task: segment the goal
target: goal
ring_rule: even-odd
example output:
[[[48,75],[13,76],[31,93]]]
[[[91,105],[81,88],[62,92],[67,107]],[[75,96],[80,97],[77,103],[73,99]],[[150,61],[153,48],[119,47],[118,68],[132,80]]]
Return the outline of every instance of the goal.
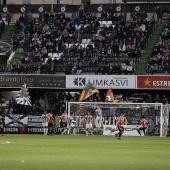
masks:
[[[122,111],[123,112],[124,112],[126,119],[124,123],[125,131],[124,135],[134,136],[138,135],[137,131],[139,126],[141,117],[144,115],[147,121],[147,126],[146,135],[149,136],[158,136],[163,137],[167,136],[168,127],[169,113],[169,107],[168,105],[164,105],[161,103],[117,103],[97,102],[68,102],[68,115],[69,117],[71,113],[74,117],[76,121],[76,125],[77,133],[84,133],[85,131],[85,126],[86,122],[85,118],[84,118],[87,113],[90,112],[92,116],[92,121],[94,132],[98,127],[96,116],[96,107],[99,106],[102,111],[102,121],[100,127],[100,134],[106,135],[110,134],[111,129],[115,128],[116,130],[116,123],[115,116],[119,117]]]

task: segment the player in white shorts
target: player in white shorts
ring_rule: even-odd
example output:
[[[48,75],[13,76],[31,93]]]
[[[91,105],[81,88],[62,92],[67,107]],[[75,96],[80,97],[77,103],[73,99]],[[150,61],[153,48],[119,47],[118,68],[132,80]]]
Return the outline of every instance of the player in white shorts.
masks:
[[[97,127],[97,133],[103,125],[102,118],[102,111],[98,105],[95,110],[96,116],[95,123],[96,129]]]
[[[75,130],[76,124],[76,120],[74,118],[73,113],[69,118],[69,124],[68,129],[68,133],[69,135],[72,130],[73,134],[75,134],[76,128]]]
[[[48,117],[47,112],[45,109],[44,112],[41,117],[42,121],[43,131],[44,131],[44,135],[47,135],[48,131]]]
[[[86,136],[88,136],[88,132],[91,131],[91,135],[93,135],[93,131],[92,120],[92,116],[89,111],[88,113],[85,117],[86,121]]]

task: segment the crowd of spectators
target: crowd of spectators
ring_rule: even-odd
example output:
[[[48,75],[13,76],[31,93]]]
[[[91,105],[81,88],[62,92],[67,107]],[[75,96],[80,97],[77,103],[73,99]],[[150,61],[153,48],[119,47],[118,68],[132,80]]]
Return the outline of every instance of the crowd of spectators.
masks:
[[[41,90],[35,90],[30,93],[31,100],[32,102],[32,106],[25,106],[16,104],[14,97],[12,97],[9,101],[9,105],[0,111],[1,113],[8,114],[25,114],[38,115],[42,114],[45,109],[49,111],[51,111],[56,115],[60,115],[64,112],[65,108],[66,110],[67,102],[71,101],[72,102],[76,102],[79,100],[80,94],[79,92],[69,93],[71,92],[60,92],[52,90],[46,90],[48,91],[44,92]],[[123,93],[115,95],[115,99],[117,95],[118,96],[121,96],[122,102],[145,103],[159,103],[168,104],[170,100],[169,95],[169,94],[164,95],[166,94],[162,91],[160,92],[150,92],[148,91],[144,93],[145,92],[126,92],[124,91]],[[102,90],[99,94],[95,94],[86,99],[85,102],[106,102],[105,98],[106,96],[106,90]]]
[[[159,74],[168,75],[170,72],[170,22],[166,24],[165,24],[163,29],[162,34],[155,46],[152,52],[152,54],[148,62],[147,68],[146,71],[147,74]]]
[[[132,12],[129,20],[125,22],[123,14],[118,14],[111,8],[107,11],[103,11],[100,17],[93,16],[90,12],[85,12],[81,6],[78,13],[78,17],[69,17],[63,13],[50,13],[46,11],[38,18],[33,18],[30,14],[22,13],[18,20],[16,22],[16,33],[13,37],[13,50],[15,51],[18,47],[23,48],[25,55],[21,57],[19,64],[17,63],[11,63],[11,73],[26,74],[54,74],[58,73],[71,74],[84,74],[92,72],[94,74],[133,74],[142,53],[144,53],[147,42],[154,29],[154,21],[148,21],[146,12]]]
[[[102,11],[101,16],[98,18],[87,11],[86,13],[82,7],[79,10],[78,17],[69,17],[63,13],[52,13],[46,12],[38,18],[33,18],[31,14],[22,13],[16,23],[16,28],[15,33],[12,38],[13,44],[13,49],[15,52],[18,48],[22,48],[25,53],[21,58],[19,63],[11,63],[10,69],[11,73],[24,74],[55,74],[59,73],[70,74],[85,74],[91,72],[95,74],[119,74],[133,74],[141,56],[145,51],[146,45],[154,29],[155,23],[154,21],[149,21],[146,11],[140,12],[132,12],[129,19],[125,22],[123,14],[118,14],[111,8],[107,11]],[[53,110],[54,114],[60,115],[66,107],[66,101],[73,101],[77,102],[79,98],[80,93],[62,93],[51,91],[48,92],[46,98],[42,94],[45,92],[34,91],[32,95],[32,105],[31,109],[26,106],[17,105],[13,97],[9,100],[9,107],[4,109],[6,113],[17,114],[36,114],[41,112],[45,109]],[[165,74],[169,74],[169,66],[170,26],[168,23],[165,27],[159,42],[155,46],[153,54],[148,63],[147,73],[159,73],[154,70],[156,64],[158,69],[158,70]],[[163,95],[158,94],[152,95],[148,93],[135,93],[131,94],[123,93],[123,101],[144,102],[148,103],[157,102],[167,103],[169,99],[166,95],[162,94]],[[104,91],[98,95],[94,95],[85,100],[88,102],[104,102],[106,93]]]

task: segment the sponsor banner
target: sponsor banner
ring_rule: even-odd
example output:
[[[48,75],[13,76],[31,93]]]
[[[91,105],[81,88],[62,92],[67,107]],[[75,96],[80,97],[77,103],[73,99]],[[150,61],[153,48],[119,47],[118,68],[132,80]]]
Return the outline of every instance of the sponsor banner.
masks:
[[[43,76],[39,75],[35,75],[34,78],[34,87],[49,87],[47,88],[51,87],[56,88],[56,87],[65,88],[66,84],[65,86],[66,83],[65,76],[47,75],[41,75]]]
[[[28,127],[40,127],[41,129],[42,125],[42,120],[41,116],[29,115],[28,116]]]
[[[166,89],[168,88],[169,90],[170,86],[170,76],[137,76],[137,88],[150,89]]]
[[[124,127],[124,134],[122,135],[127,136],[139,136],[138,131],[137,133],[138,128],[137,125],[126,125],[122,126]],[[115,125],[104,125],[103,134],[104,135],[114,135],[119,132],[118,131],[118,130]],[[113,129],[115,129],[115,131],[111,133],[112,128]],[[142,131],[141,132],[142,137],[144,135]]]
[[[43,130],[43,128],[41,127],[27,127],[27,133],[36,133],[41,134],[39,133],[44,133]]]
[[[19,133],[19,129],[20,128],[16,127],[5,126],[4,128],[4,132],[7,133]]]
[[[27,132],[27,126],[11,127],[13,126],[5,126],[4,128],[4,132],[7,133],[11,133],[22,134],[26,134]]]
[[[28,122],[28,116],[26,115],[22,115],[12,114],[10,115],[5,115],[5,126],[14,127],[27,126]]]
[[[4,127],[4,131],[5,133],[16,134],[44,134],[43,128],[41,127],[30,127],[24,126],[16,127],[6,126]],[[61,128],[54,127],[53,131],[55,135],[56,134],[61,134],[61,133],[63,129]]]
[[[25,134],[42,134],[44,133],[42,125],[42,120],[40,115],[22,115],[15,114],[11,115],[5,115],[5,121],[4,132],[7,133]],[[55,121],[56,126],[54,126],[54,130],[53,128],[54,134],[58,134],[62,132],[62,127],[61,129],[60,124],[61,116],[56,116],[56,123]]]
[[[12,88],[16,87],[17,88],[21,87],[24,83],[29,87],[35,88],[39,87],[44,88],[65,88],[65,76],[47,75],[0,75],[0,87],[3,88]]]
[[[27,133],[30,134],[44,134],[43,127],[27,127]],[[63,129],[59,128],[58,128],[54,126],[53,131],[54,134],[59,134],[60,132],[60,135]]]
[[[136,79],[134,75],[119,75],[121,76],[113,75],[94,75],[96,76],[90,75],[66,75],[66,88],[81,89],[82,89],[86,86],[89,81],[93,84],[99,89],[106,88],[110,88],[112,87],[114,89],[135,89],[136,85],[135,80],[136,82]]]

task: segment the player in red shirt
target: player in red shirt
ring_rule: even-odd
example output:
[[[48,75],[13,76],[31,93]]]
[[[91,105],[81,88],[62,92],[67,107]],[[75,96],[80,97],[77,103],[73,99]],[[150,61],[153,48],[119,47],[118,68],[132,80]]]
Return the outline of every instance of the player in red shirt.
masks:
[[[53,115],[51,111],[50,114],[49,112],[47,116],[48,122],[48,133],[49,135],[53,135],[53,127],[54,125],[53,118],[54,120]]]
[[[115,137],[118,139],[121,139],[121,137],[124,132],[124,127],[123,126],[125,118],[124,116],[124,112],[122,112],[118,120],[117,127],[119,131],[116,135],[115,133]]]
[[[146,133],[147,132],[145,132],[147,128],[147,121],[144,116],[142,116],[141,121],[141,125],[140,125],[138,130],[137,130],[140,136],[141,137],[142,137],[141,134],[140,130],[141,131],[142,130],[144,134],[145,137]]]
[[[64,112],[61,117],[61,124],[63,129],[63,133],[62,131],[61,135],[65,135],[69,133],[67,133],[68,131],[67,127],[68,117],[67,110],[64,110]]]

